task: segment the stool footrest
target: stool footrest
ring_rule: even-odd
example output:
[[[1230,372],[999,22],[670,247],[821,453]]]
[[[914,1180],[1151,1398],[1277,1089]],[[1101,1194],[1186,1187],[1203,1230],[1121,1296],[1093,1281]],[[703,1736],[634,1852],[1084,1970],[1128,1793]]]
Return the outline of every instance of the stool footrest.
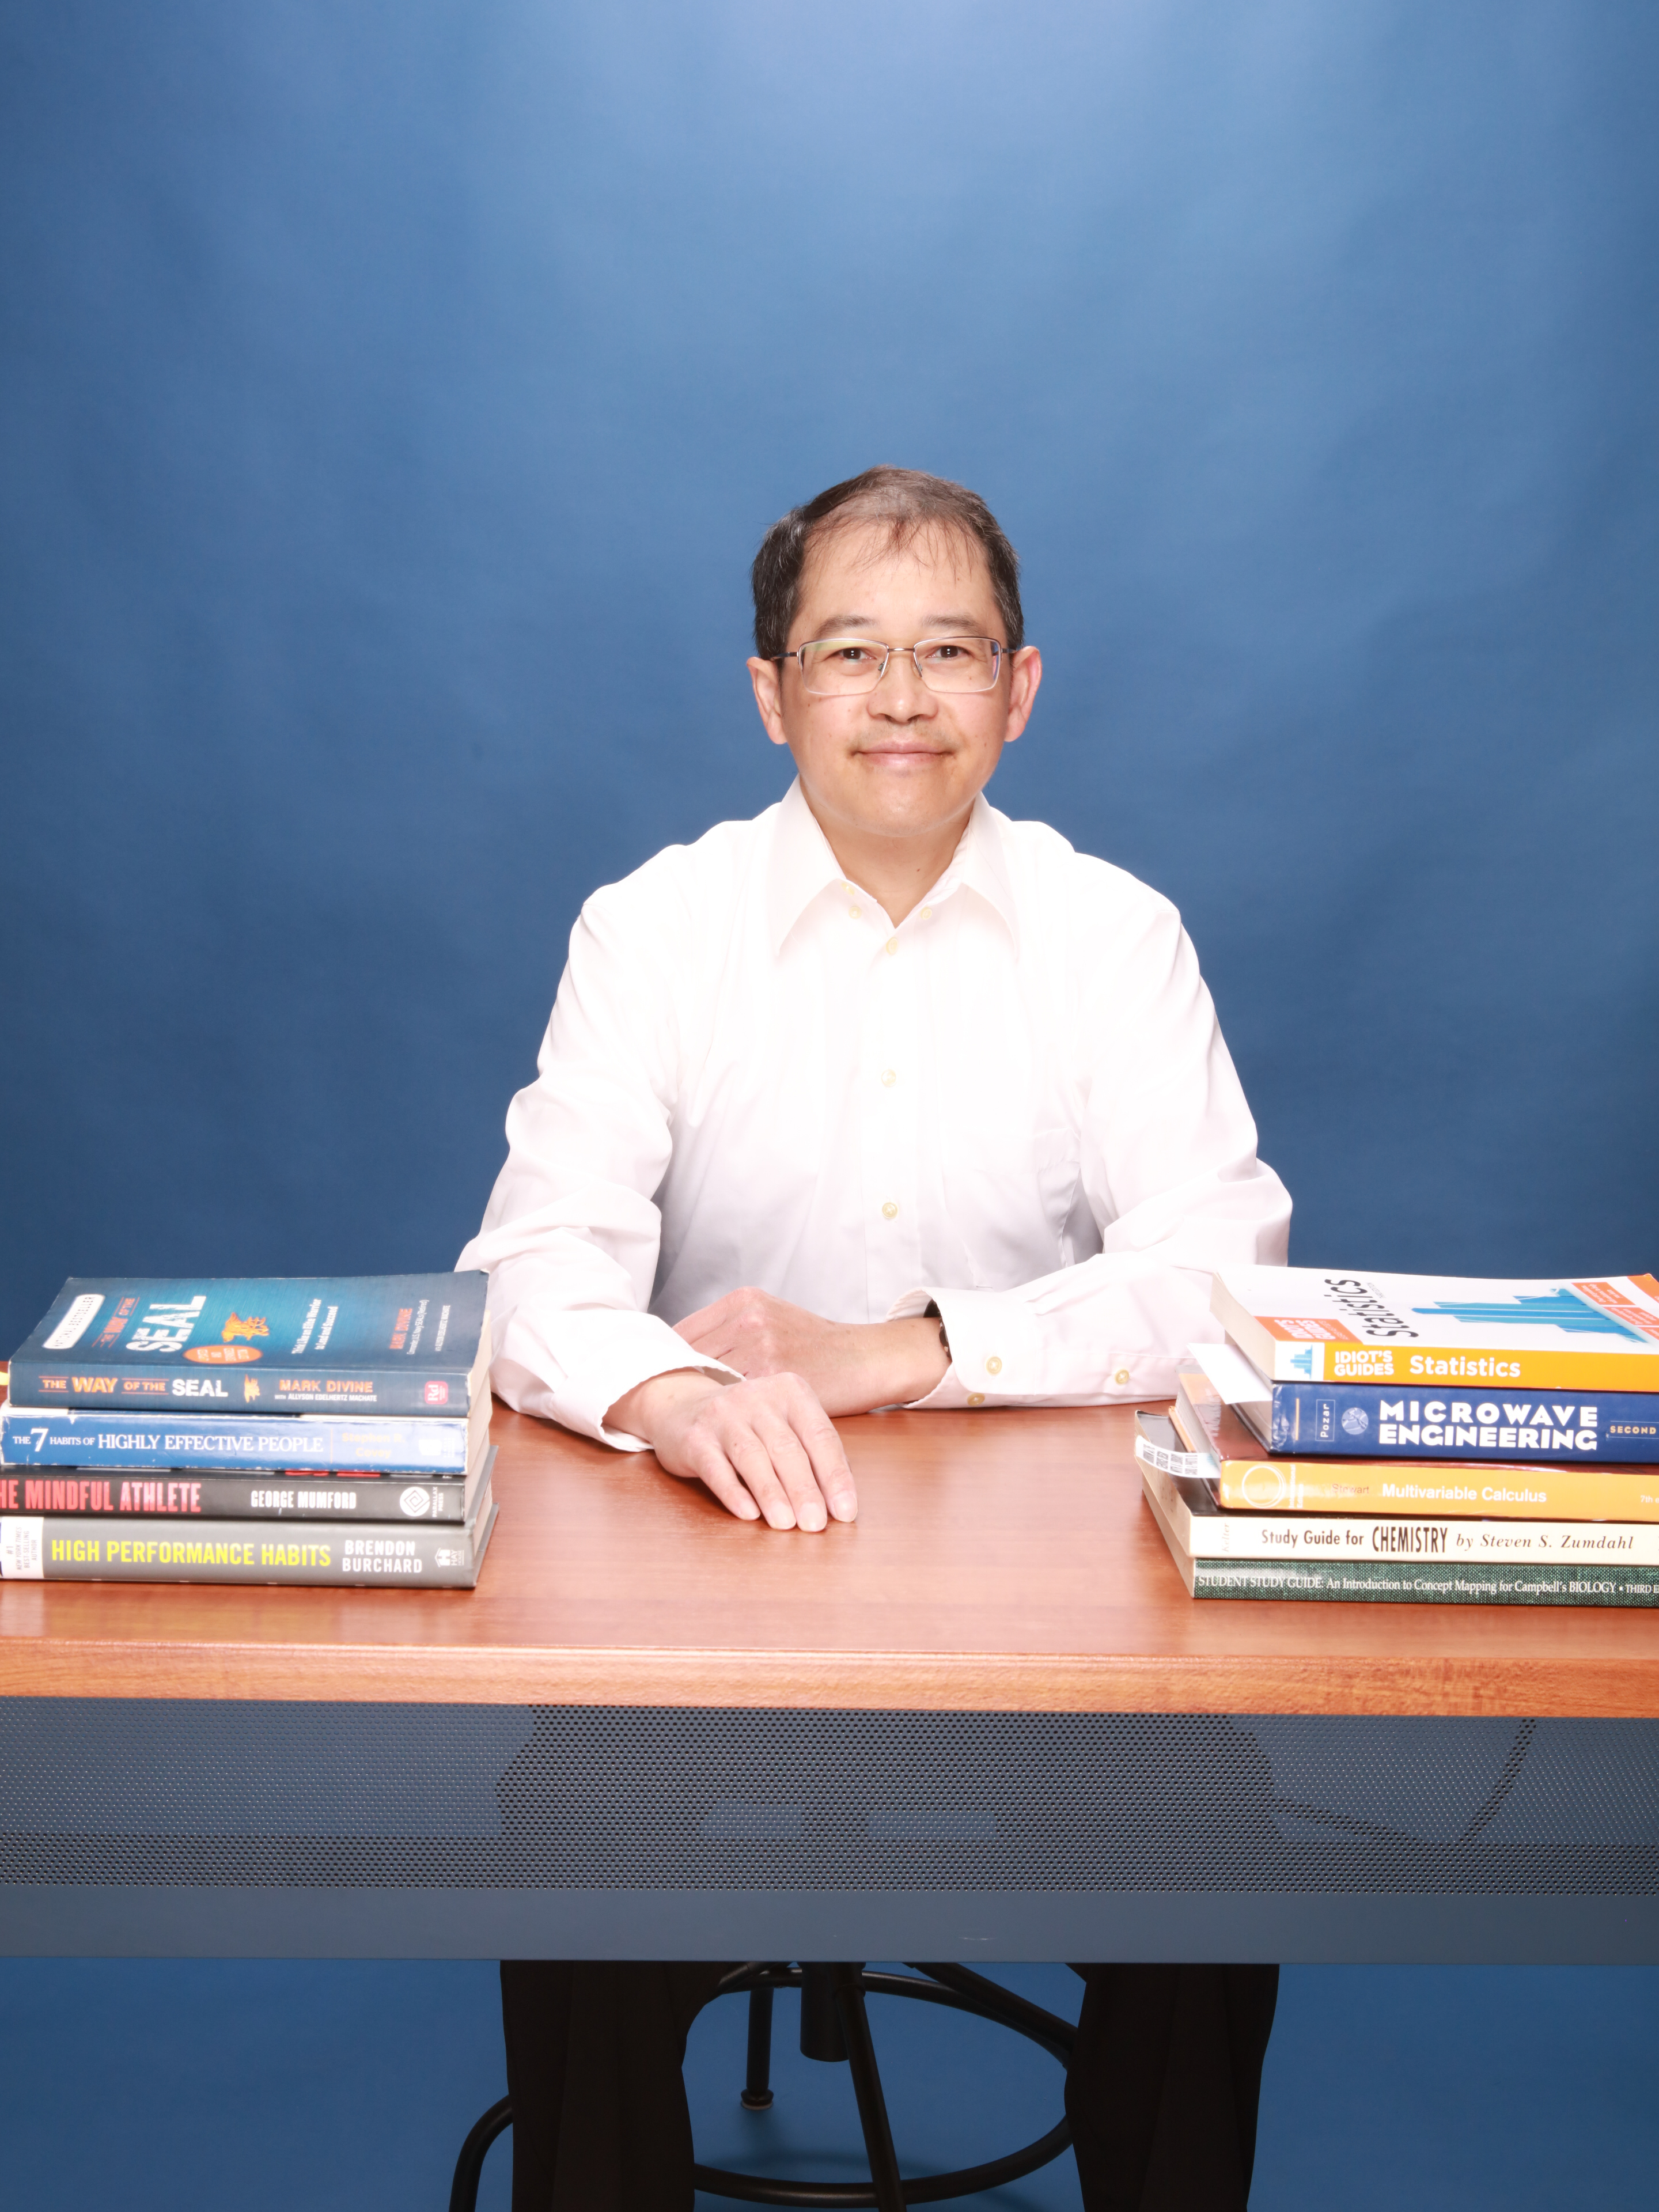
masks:
[[[1047,2133],[1016,2151],[973,2166],[906,2180],[898,2172],[864,2000],[869,1994],[916,1999],[967,2013],[1023,2035],[1066,2065],[1077,2036],[1072,2024],[959,1965],[911,1963],[904,1974],[843,1963],[815,1969],[833,1986],[836,2011],[850,2062],[872,2176],[868,2182],[810,2182],[695,2165],[692,2174],[696,2189],[738,2201],[823,2212],[843,2207],[884,2212],[980,2194],[1021,2178],[1058,2158],[1071,2144],[1070,2124],[1063,2118]],[[769,2077],[772,1996],[776,1988],[804,1989],[807,1977],[799,1964],[757,1961],[736,1968],[720,1978],[720,1994],[750,1993],[751,2002],[744,2106],[763,2111],[772,2100]],[[504,2097],[481,2117],[466,2136],[454,2172],[449,2212],[474,2212],[484,2156],[512,2120],[511,2100]]]

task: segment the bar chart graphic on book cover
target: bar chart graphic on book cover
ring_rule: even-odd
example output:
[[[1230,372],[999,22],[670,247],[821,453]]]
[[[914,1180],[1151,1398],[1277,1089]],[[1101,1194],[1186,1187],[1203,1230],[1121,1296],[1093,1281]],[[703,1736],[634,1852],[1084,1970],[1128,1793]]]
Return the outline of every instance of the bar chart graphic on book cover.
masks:
[[[1212,1279],[1212,1310],[1267,1380],[1659,1391],[1659,1284],[1651,1274],[1533,1280],[1426,1277],[1294,1268],[1227,1267]]]

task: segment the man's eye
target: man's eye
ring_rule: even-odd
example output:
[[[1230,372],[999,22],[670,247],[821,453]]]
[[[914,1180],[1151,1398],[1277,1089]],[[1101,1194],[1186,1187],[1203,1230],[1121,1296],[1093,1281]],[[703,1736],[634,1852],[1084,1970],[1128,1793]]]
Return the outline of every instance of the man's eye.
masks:
[[[870,656],[866,649],[857,646],[849,646],[836,649],[833,658],[849,665],[859,665],[866,662]]]
[[[963,647],[951,644],[941,644],[929,648],[927,658],[933,661],[945,661],[963,657]]]

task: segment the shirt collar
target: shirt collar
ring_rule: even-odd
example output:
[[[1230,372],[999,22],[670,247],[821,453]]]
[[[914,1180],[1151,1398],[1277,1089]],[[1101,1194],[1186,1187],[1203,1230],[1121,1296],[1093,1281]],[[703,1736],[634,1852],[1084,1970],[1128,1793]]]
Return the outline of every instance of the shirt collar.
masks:
[[[805,798],[798,778],[779,805],[765,885],[769,939],[775,957],[808,907],[827,889],[844,883],[839,865]],[[981,794],[975,799],[963,836],[943,876],[928,896],[936,904],[959,888],[972,890],[989,904],[1007,928],[1018,956],[1019,939],[1017,907],[1000,830],[1002,818]]]

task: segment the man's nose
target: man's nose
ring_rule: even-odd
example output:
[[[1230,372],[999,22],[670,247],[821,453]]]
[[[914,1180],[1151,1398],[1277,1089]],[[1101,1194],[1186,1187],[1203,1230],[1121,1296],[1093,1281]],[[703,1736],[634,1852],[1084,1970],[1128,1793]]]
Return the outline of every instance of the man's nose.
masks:
[[[890,718],[900,714],[913,717],[933,696],[921,678],[913,652],[893,649],[889,654],[887,665],[870,696],[878,703],[876,710]]]

